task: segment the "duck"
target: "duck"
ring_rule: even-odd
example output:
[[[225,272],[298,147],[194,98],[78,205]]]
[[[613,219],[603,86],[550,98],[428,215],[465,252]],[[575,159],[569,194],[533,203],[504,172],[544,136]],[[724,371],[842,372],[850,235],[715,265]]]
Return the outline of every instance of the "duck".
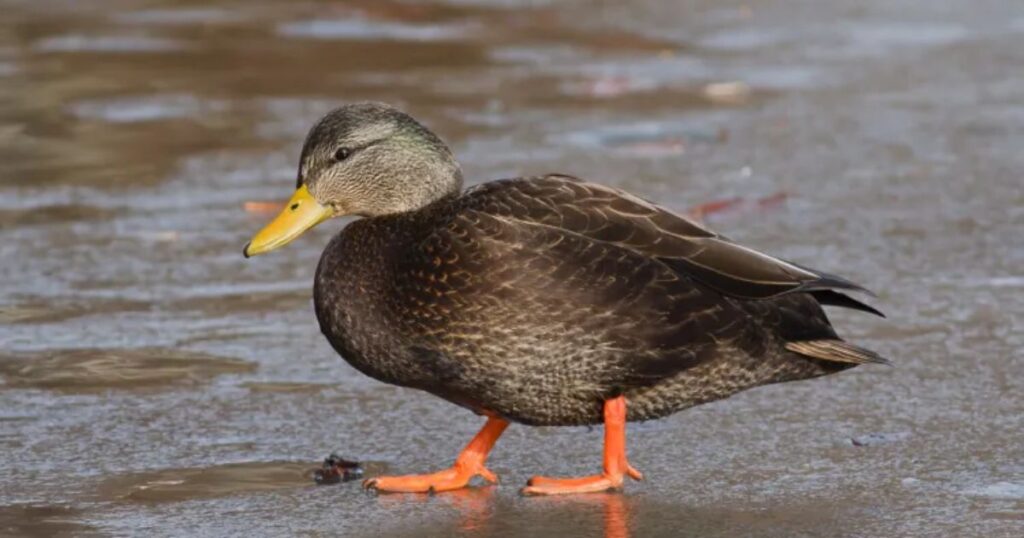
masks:
[[[314,275],[313,304],[320,329],[333,348],[357,371],[385,383],[428,392],[487,419],[449,468],[432,473],[368,478],[362,485],[380,492],[431,493],[465,488],[475,476],[495,484],[499,478],[485,465],[489,453],[510,423],[532,426],[604,426],[603,466],[600,473],[583,477],[532,477],[521,491],[527,495],[556,495],[622,490],[625,479],[644,478],[626,457],[626,423],[657,419],[755,387],[834,374],[862,364],[889,364],[880,354],[840,339],[822,307],[847,308],[882,316],[881,312],[848,293],[871,293],[855,282],[745,247],[672,210],[616,188],[560,174],[500,179],[465,188],[460,165],[445,142],[411,115],[382,102],[344,104],[314,124],[302,147],[294,192],[286,206],[243,247],[247,258],[280,248],[323,221],[342,216],[355,217],[325,247]]]

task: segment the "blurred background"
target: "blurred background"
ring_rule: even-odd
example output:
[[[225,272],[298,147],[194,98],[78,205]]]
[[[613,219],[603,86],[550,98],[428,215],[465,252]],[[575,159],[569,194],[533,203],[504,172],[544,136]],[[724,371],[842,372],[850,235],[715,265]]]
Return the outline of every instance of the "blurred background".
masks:
[[[622,2],[481,0],[321,2],[1,0],[0,33],[0,536],[152,535],[621,536],[1020,536],[1024,515],[1024,136],[1024,6],[1018,1],[637,0]],[[563,172],[620,187],[680,211],[709,203],[708,225],[757,249],[846,276],[876,291],[887,321],[851,312],[833,312],[839,333],[893,358],[896,368],[866,367],[825,379],[766,387],[630,429],[630,458],[649,478],[621,494],[569,499],[522,499],[516,492],[532,474],[582,474],[600,465],[601,429],[511,427],[491,457],[503,485],[435,496],[365,496],[355,482],[317,488],[307,472],[331,451],[364,462],[368,473],[421,471],[446,466],[482,420],[430,396],[377,383],[352,370],[320,336],[309,300],[318,253],[343,224],[326,225],[272,256],[243,261],[240,248],[293,190],[300,143],[314,120],[333,107],[356,99],[385,101],[405,108],[450,142],[471,183],[518,175]]]

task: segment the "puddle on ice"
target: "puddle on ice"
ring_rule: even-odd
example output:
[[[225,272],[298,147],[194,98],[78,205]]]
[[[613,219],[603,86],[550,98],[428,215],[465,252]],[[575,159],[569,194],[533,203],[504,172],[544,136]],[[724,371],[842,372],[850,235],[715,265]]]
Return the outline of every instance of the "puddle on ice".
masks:
[[[222,374],[253,372],[257,365],[247,361],[180,350],[153,348],[130,349],[78,349],[51,351],[29,354],[8,355],[0,358],[0,373],[8,387],[53,389],[64,391],[91,391],[96,390],[145,388],[165,385],[197,383]]]

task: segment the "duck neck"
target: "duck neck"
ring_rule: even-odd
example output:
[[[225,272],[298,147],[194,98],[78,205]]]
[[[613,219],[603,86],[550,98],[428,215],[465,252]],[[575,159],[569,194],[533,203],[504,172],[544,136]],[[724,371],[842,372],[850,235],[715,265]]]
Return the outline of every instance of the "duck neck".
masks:
[[[461,194],[463,186],[463,176],[460,168],[455,160],[449,160],[441,170],[429,170],[431,176],[420,183],[428,187],[422,190],[418,199],[415,204],[416,211],[421,211],[442,201]]]

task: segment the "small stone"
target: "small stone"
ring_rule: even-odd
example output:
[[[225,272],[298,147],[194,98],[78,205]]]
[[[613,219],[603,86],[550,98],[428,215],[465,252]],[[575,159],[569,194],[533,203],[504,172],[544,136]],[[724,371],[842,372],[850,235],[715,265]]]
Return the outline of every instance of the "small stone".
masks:
[[[853,446],[863,447],[864,446],[873,446],[887,444],[902,441],[910,437],[910,432],[895,432],[893,433],[872,433],[851,438],[850,440]]]
[[[332,453],[324,461],[321,468],[314,471],[314,481],[319,485],[332,485],[357,479],[363,477],[363,470],[360,463],[353,461],[347,460],[337,455]]]

